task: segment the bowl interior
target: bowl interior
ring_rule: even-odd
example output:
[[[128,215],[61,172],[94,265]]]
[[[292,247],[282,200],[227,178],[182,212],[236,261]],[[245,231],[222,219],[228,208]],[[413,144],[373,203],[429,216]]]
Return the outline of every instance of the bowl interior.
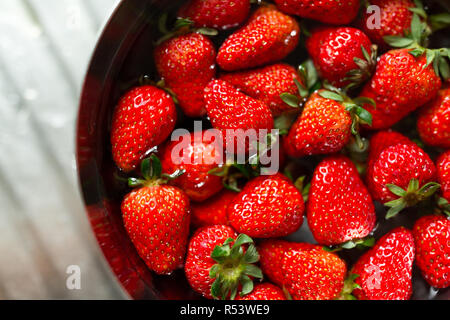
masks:
[[[123,181],[124,175],[116,169],[111,157],[109,137],[111,119],[115,104],[123,93],[137,84],[140,76],[147,75],[156,80],[158,78],[153,61],[153,44],[160,36],[157,27],[157,22],[163,13],[169,12],[169,19],[174,19],[177,9],[185,1],[163,0],[125,0],[119,5],[102,34],[94,54],[86,77],[80,104],[77,137],[77,161],[81,188],[90,222],[104,255],[121,284],[130,297],[137,299],[200,299],[189,287],[181,269],[168,276],[158,276],[149,271],[136,252],[123,227],[120,209],[120,204],[123,197],[129,190]],[[380,223],[374,233],[377,238],[396,226],[403,225],[410,228],[418,213],[414,208],[386,225],[384,218],[385,212],[383,206],[378,206],[377,210]],[[414,299],[450,299],[450,289],[435,292],[424,281],[415,266],[414,273]],[[285,60],[292,65],[298,65],[306,59],[305,48],[301,45]],[[286,239],[290,240],[314,242],[305,222],[300,230]],[[296,167],[305,172],[312,172],[319,159],[312,157],[297,162]],[[433,42],[448,47],[450,40],[447,33],[441,32],[434,37]],[[350,266],[362,253],[355,249],[342,254]],[[178,127],[192,129],[193,119],[189,119],[179,113]],[[403,121],[398,130],[406,132],[414,128],[414,121]],[[213,39],[217,46],[231,31]],[[198,119],[204,121],[204,128],[209,126],[205,119]],[[432,7],[436,6],[435,2],[429,2]]]

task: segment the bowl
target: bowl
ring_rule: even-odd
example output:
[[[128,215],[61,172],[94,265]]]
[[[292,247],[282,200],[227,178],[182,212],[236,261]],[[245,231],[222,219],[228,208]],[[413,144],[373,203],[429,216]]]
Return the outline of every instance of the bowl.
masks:
[[[168,276],[159,276],[149,271],[132,244],[123,226],[120,208],[121,200],[128,190],[125,183],[121,181],[124,177],[117,169],[112,161],[109,140],[111,117],[115,104],[124,92],[138,83],[139,76],[146,75],[154,79],[158,78],[153,61],[153,43],[159,36],[156,26],[159,18],[165,12],[174,13],[184,1],[166,0],[127,0],[121,2],[115,10],[100,37],[85,78],[80,102],[77,129],[77,148],[76,152],[79,180],[88,218],[103,254],[124,291],[131,299],[199,299],[200,297],[191,290],[181,269]],[[414,290],[413,299],[450,299],[450,288],[435,293],[422,278],[419,271],[414,266]],[[376,237],[398,225],[412,227],[410,218],[406,219],[404,214],[392,224],[380,223],[375,232]],[[305,222],[299,231],[287,238],[291,240],[312,242],[312,237]],[[296,66],[306,59],[305,50],[300,46],[286,60]],[[440,32],[432,41],[448,48],[450,39],[445,32]],[[180,114],[177,126],[189,128],[193,121]],[[350,252],[343,255],[349,264],[354,262],[361,253]],[[304,165],[310,168],[313,164],[313,160],[307,159]],[[431,7],[437,6],[436,1],[428,1]],[[377,210],[381,218],[384,211],[382,207]],[[419,214],[413,209],[408,216]],[[441,3],[448,8],[449,4],[445,0]],[[223,38],[214,39],[218,44]]]

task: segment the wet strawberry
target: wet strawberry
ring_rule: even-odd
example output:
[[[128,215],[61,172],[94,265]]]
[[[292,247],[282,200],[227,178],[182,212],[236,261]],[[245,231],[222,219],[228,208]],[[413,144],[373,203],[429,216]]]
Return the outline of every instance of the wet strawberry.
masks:
[[[124,198],[121,208],[125,228],[138,253],[150,269],[159,274],[169,274],[182,265],[184,258],[188,238],[190,219],[189,199],[183,191],[173,186],[163,185],[168,181],[161,176],[160,165],[154,165],[154,170],[149,169],[151,165],[150,159],[155,163],[159,161],[154,156],[143,161],[141,171],[145,179],[130,179],[130,185],[140,187],[131,192]]]
[[[432,64],[425,67],[427,63],[427,59],[425,54],[416,57],[411,54],[409,49],[390,50],[379,59],[375,73],[370,82],[366,84],[360,96],[371,98],[376,101],[376,107],[366,105],[365,107],[372,115],[373,122],[370,129],[384,129],[389,128],[394,124],[413,111],[435,97],[442,83],[441,80],[434,70]]]
[[[163,142],[170,134],[174,128],[176,120],[176,109],[172,98],[164,91],[153,86],[142,86],[133,89],[126,93],[120,100],[114,111],[112,123],[111,134],[112,156],[117,166],[126,172],[131,171],[136,168],[149,150]]]
[[[204,27],[226,29],[238,26],[246,20],[250,12],[250,0],[236,0],[232,1],[224,0],[190,0],[179,10],[178,14],[180,17],[187,18],[194,22],[196,27]]]
[[[352,269],[351,274],[357,275],[355,282],[359,287],[352,292],[359,300],[407,300],[411,297],[412,291],[412,286],[411,282],[412,274],[412,268],[415,250],[413,237],[410,231],[405,228],[401,227],[393,230],[378,240],[374,247],[365,253],[356,263]]]
[[[393,217],[406,207],[413,206],[429,197],[440,187],[436,182],[436,169],[433,163],[427,154],[415,144],[408,144],[398,143],[384,149],[378,156],[371,159],[368,165],[366,177],[367,185],[374,200],[379,201],[383,203],[390,208],[387,214],[387,218]]]
[[[281,240],[265,240],[258,247],[260,258],[261,267],[265,275],[276,284],[286,289],[294,300],[331,300],[337,298],[342,290],[344,285],[344,280],[347,270],[345,262],[339,258],[336,254],[325,251],[321,246],[304,243],[294,243]]]
[[[437,96],[425,106],[423,107],[417,120],[417,128],[421,138],[427,145],[446,149],[450,148],[450,88],[440,90]]]
[[[289,14],[297,15],[301,17],[315,20],[330,24],[348,24],[356,18],[360,5],[359,1],[355,0],[326,0],[322,1],[306,0],[274,0],[280,10]]]
[[[385,149],[391,146],[398,144],[415,144],[410,139],[403,135],[397,132],[390,130],[380,131],[373,135],[370,141],[370,146],[368,159],[368,163],[373,160],[377,160],[381,152]]]
[[[315,170],[310,189],[307,210],[307,220],[313,235],[318,243],[326,245],[336,245],[351,241],[356,243],[356,241],[365,237],[371,233],[375,225],[376,218],[374,206],[370,195],[360,178],[357,169],[350,159],[343,156],[332,156],[323,160]]]
[[[191,287],[206,298],[229,298],[234,299],[240,289],[239,295],[244,296],[252,292],[253,288],[253,282],[249,276],[253,277],[262,278],[262,272],[253,264],[259,260],[259,256],[250,238],[244,235],[237,235],[235,231],[230,227],[222,225],[216,225],[198,229],[192,237],[189,244],[185,267],[186,276]],[[244,251],[243,245],[249,245]]]
[[[430,215],[421,218],[416,222],[413,229],[413,233],[416,249],[416,262],[421,271],[423,276],[430,285],[436,288],[446,288],[450,286],[450,219],[443,216],[435,215]]]
[[[215,196],[203,202],[199,203],[192,203],[192,225],[196,227],[200,227],[220,224],[224,225],[228,225],[227,210],[228,207],[236,195],[237,193],[233,191],[225,190]]]
[[[351,136],[352,119],[350,114],[340,102],[334,100],[322,97],[320,91],[311,95],[304,107],[302,113],[291,128],[283,144],[285,150],[287,154],[293,157],[300,157],[309,155],[326,154],[337,152],[343,148],[348,142]]]
[[[180,106],[185,114],[191,117],[198,117],[205,114],[205,104],[203,100],[203,93],[205,86],[215,77],[215,59],[216,53],[213,43],[205,36],[198,33],[191,33],[177,36],[165,41],[156,48],[154,54],[155,63],[159,74],[165,82],[165,85],[175,93]]]
[[[256,130],[261,129],[265,129],[269,130],[273,128],[273,118],[269,107],[261,101],[254,99],[240,92],[230,84],[221,80],[212,80],[205,89],[204,95],[206,104],[207,114],[214,128],[221,130],[228,147],[230,143],[235,143],[238,147],[245,145],[248,150],[248,142],[244,141],[244,137],[237,137],[225,134],[227,129],[240,129],[244,130],[252,129]],[[238,151],[242,151],[240,148]]]
[[[445,200],[450,203],[450,151],[447,151],[441,155],[437,160],[436,163],[438,180],[441,185],[441,189],[442,195]]]
[[[389,45],[382,39],[386,36],[402,36],[410,32],[410,27],[413,15],[413,12],[409,9],[415,7],[413,0],[370,0],[370,5],[378,6],[380,13],[380,26],[375,26],[374,23],[378,21],[374,19],[374,11],[364,10],[359,24],[364,32],[370,37],[372,41],[382,48],[383,50],[389,48]]]
[[[248,182],[241,192],[237,195],[228,207],[227,212],[229,221],[232,227],[239,232],[244,233],[252,237],[261,238],[278,237],[285,236],[294,232],[300,227],[303,221],[304,207],[304,203],[302,195],[292,183],[285,177],[279,173],[272,176],[260,176]]]
[[[286,64],[276,64],[265,67],[248,71],[244,71],[226,74],[225,74],[219,78],[231,84],[246,94],[265,103],[271,110],[274,116],[280,115],[283,112],[292,110],[292,107],[288,106],[281,98],[281,94],[286,93],[294,95],[300,99],[297,86],[293,80],[301,81],[296,69]]]
[[[276,286],[270,283],[264,283],[260,284],[257,284],[251,294],[249,294],[243,297],[237,297],[236,301],[237,300],[286,300],[283,290]]]
[[[357,85],[362,83],[369,79],[374,71],[376,64],[376,49],[372,48],[372,44],[369,38],[361,31],[355,28],[349,27],[328,27],[326,28],[319,28],[312,31],[311,35],[307,40],[306,45],[308,52],[313,60],[315,66],[321,77],[337,87],[341,88],[351,84]]]
[[[284,58],[297,46],[299,39],[300,28],[296,20],[280,12],[272,5],[267,5],[259,8],[251,17],[247,24],[227,38],[219,50],[217,57],[217,62],[221,68],[227,71],[232,71],[251,68],[275,62]]]
[[[176,141],[171,141],[164,149],[161,159],[163,167],[163,172],[169,174],[178,170],[184,170],[185,173],[173,181],[173,184],[184,190],[191,200],[198,201],[204,201],[220,191],[223,187],[221,177],[210,174],[208,172],[223,163],[224,159],[222,141],[215,141],[215,137],[209,135],[207,131],[200,132],[188,133],[182,136]]]

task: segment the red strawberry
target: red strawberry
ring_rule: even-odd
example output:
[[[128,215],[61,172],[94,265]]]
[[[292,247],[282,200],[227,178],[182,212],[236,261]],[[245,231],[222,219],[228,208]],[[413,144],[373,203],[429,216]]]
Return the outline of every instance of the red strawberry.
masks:
[[[421,106],[435,97],[442,83],[441,80],[434,70],[432,64],[425,68],[427,61],[425,54],[423,54],[417,58],[410,53],[410,49],[400,49],[390,51],[381,56],[377,65],[376,71],[370,82],[366,84],[361,94],[364,97],[372,98],[376,103],[376,108],[366,105],[365,107],[372,115],[373,121],[371,129],[384,129],[390,127],[414,110]]]
[[[222,45],[217,56],[217,62],[221,68],[227,71],[232,71],[260,66],[280,60],[286,57],[297,46],[299,39],[300,28],[296,20],[276,10],[275,6],[271,5],[267,5],[259,8],[252,16],[246,25],[231,35]]]
[[[370,146],[368,159],[368,163],[373,160],[377,160],[381,152],[385,149],[391,146],[398,144],[414,144],[410,139],[403,135],[397,132],[390,130],[380,131],[373,135],[370,141]]]
[[[166,146],[162,155],[161,160],[163,167],[163,172],[169,174],[178,170],[185,170],[184,174],[173,181],[173,184],[184,190],[191,200],[198,201],[204,201],[220,191],[223,187],[221,177],[210,174],[208,172],[223,163],[223,154],[222,141],[215,141],[215,138],[203,131],[201,132],[188,133],[180,137],[179,141],[172,141]]]
[[[417,128],[421,138],[427,145],[443,148],[450,148],[450,87],[439,91],[438,96],[422,109],[417,121]]]
[[[244,130],[252,129],[256,130],[261,129],[266,129],[268,130],[273,128],[273,118],[270,110],[268,106],[262,102],[252,98],[240,92],[230,84],[221,80],[212,80],[205,89],[204,97],[208,116],[214,128],[222,130],[225,141],[235,137],[227,137],[226,132],[227,129],[240,129]],[[245,143],[242,138],[235,141],[238,146]],[[229,142],[232,143],[231,139]]]
[[[416,252],[416,262],[427,282],[432,286],[436,288],[446,288],[450,286],[450,220],[444,216],[432,215],[421,217],[415,224],[413,230],[413,234],[415,242]]]
[[[220,77],[223,80],[233,85],[244,93],[267,104],[275,117],[286,111],[293,110],[281,99],[280,94],[287,93],[294,95],[300,99],[297,86],[293,79],[295,79],[301,83],[301,80],[296,69],[286,64],[277,64],[265,67],[248,71],[244,71],[226,74]]]
[[[176,109],[172,99],[166,92],[153,86],[142,86],[133,89],[126,93],[120,100],[113,114],[111,133],[112,155],[117,166],[126,172],[132,171],[140,162],[148,151],[154,147],[162,143],[170,134],[174,128],[176,121]]]
[[[226,0],[191,0],[184,5],[179,11],[178,14],[180,17],[187,18],[194,22],[196,27],[204,27],[226,29],[238,26],[245,21],[249,14],[250,10],[250,0],[236,0],[232,1]]]
[[[215,59],[216,53],[213,43],[205,36],[198,33],[191,33],[183,35],[177,36],[166,41],[156,47],[154,55],[155,63],[159,74],[165,82],[165,85],[173,91],[176,95],[180,106],[183,110],[185,114],[191,117],[197,117],[205,114],[203,95],[203,91],[205,87],[215,76]]]
[[[408,144],[398,143],[384,149],[378,156],[371,159],[368,165],[366,177],[368,187],[374,200],[379,201],[390,207],[386,218],[390,218],[406,207],[412,206],[432,195],[440,186],[434,182],[436,178],[436,169],[433,163],[427,154],[416,145],[412,143]]]
[[[286,300],[283,290],[276,286],[270,283],[263,283],[261,284],[257,284],[251,294],[249,294],[243,297],[238,296],[236,300]]]
[[[347,1],[339,0],[325,0],[321,1],[313,0],[274,0],[280,10],[289,14],[297,15],[301,17],[316,20],[325,23],[341,25],[350,23],[355,19],[359,11],[360,3],[358,0],[345,0]]]
[[[376,66],[376,50],[372,46],[370,39],[361,31],[357,29],[349,27],[329,27],[327,28],[319,28],[313,31],[310,37],[307,39],[306,46],[315,66],[321,77],[329,82],[334,86],[341,88],[351,84],[359,84],[370,78]]]
[[[186,249],[189,231],[190,215],[189,199],[183,191],[175,187],[161,184],[167,182],[160,175],[160,164],[155,164],[159,161],[154,155],[149,159],[143,160],[141,169],[144,179],[130,179],[130,185],[142,187],[131,192],[124,198],[121,208],[125,227],[138,253],[151,270],[159,274],[169,274],[182,265]],[[150,159],[152,159],[154,171],[149,169],[151,165]]]
[[[244,296],[253,290],[253,282],[248,276],[262,278],[261,271],[251,263],[259,261],[259,256],[250,238],[244,235],[237,235],[233,229],[227,226],[221,225],[199,228],[192,237],[189,244],[185,267],[185,272],[189,283],[194,290],[209,299],[216,298],[229,298],[234,299],[240,286],[242,288],[239,296]],[[248,243],[248,247],[245,251],[242,246]]]
[[[441,155],[437,160],[436,164],[438,180],[441,185],[441,189],[443,198],[449,203],[450,203],[450,150]]]
[[[374,247],[368,251],[357,261],[352,270],[351,273],[356,276],[355,282],[359,287],[352,292],[359,300],[405,300],[409,299],[412,293],[412,286],[411,282],[412,272],[412,267],[414,259],[414,241],[411,232],[405,228],[401,227],[393,230],[378,240]]]
[[[331,300],[336,298],[342,290],[344,285],[344,280],[347,270],[345,262],[339,258],[336,254],[325,251],[321,246],[304,243],[293,243],[281,240],[265,240],[258,248],[262,270],[275,284],[285,288],[290,294],[294,300]]]
[[[382,37],[388,36],[402,36],[405,34],[410,32],[410,27],[413,15],[413,12],[409,9],[415,7],[413,0],[370,0],[370,5],[378,6],[380,13],[380,26],[374,26],[374,11],[363,10],[362,18],[359,24],[363,30],[371,39],[375,43],[383,49],[387,49],[389,47]]]
[[[347,143],[351,136],[352,119],[350,114],[340,102],[334,100],[322,97],[319,91],[311,95],[304,107],[302,113],[291,128],[288,135],[284,141],[284,147],[287,154],[293,157],[300,157],[308,155],[312,155],[333,153],[342,149]]]
[[[357,169],[350,159],[343,156],[331,156],[322,161],[315,170],[310,189],[307,210],[307,220],[312,233],[318,243],[326,245],[336,245],[351,241],[354,242],[367,236],[374,229],[376,218],[375,209],[369,193],[360,178]]]
[[[272,176],[260,176],[248,182],[241,192],[237,195],[228,207],[227,212],[229,221],[233,228],[239,232],[244,233],[252,237],[262,238],[277,237],[285,236],[294,232],[300,227],[303,221],[304,207],[304,203],[302,195],[292,183],[285,177],[279,173]]]
[[[224,225],[228,225],[227,211],[227,207],[232,201],[236,195],[236,192],[225,190],[217,195],[201,203],[192,203],[192,225],[196,227],[200,227],[220,224]]]

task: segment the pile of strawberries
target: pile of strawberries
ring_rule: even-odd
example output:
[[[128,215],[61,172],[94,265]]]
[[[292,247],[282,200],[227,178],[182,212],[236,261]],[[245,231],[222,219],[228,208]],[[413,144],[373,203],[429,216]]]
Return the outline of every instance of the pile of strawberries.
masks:
[[[371,29],[372,16],[360,0],[276,0],[272,3],[253,3],[249,0],[190,0],[183,5],[171,31],[166,26],[167,19],[161,19],[160,28],[164,35],[154,46],[154,60],[160,79],[148,79],[122,96],[115,109],[111,129],[112,156],[118,168],[129,177],[129,186],[134,188],[123,198],[122,209],[124,225],[139,255],[153,272],[165,276],[182,267],[192,289],[206,298],[259,300],[270,299],[409,299],[412,294],[412,270],[414,261],[431,287],[442,289],[450,286],[450,198],[450,49],[427,48],[431,33],[450,24],[449,14],[429,15],[419,1],[406,0],[368,0],[380,9],[379,26]],[[187,132],[182,137],[187,142],[180,151],[178,141],[168,141],[177,124],[177,107],[190,119],[199,118],[224,133],[229,129],[280,129],[281,135],[280,170],[264,176],[258,163],[223,163],[218,165],[211,161],[223,152],[223,141],[216,141],[206,132]],[[421,215],[412,228],[394,227],[376,240],[372,237],[379,221],[408,214],[409,207],[416,207]],[[297,243],[282,239],[298,230],[305,222],[317,243]],[[310,58],[296,67],[287,64],[285,58],[303,44]],[[357,250],[360,257],[351,265],[342,258],[346,250]],[[211,39],[221,31],[227,39],[218,48]],[[412,123],[414,128],[405,133],[402,127]],[[234,153],[247,153],[249,148],[237,148]]]

